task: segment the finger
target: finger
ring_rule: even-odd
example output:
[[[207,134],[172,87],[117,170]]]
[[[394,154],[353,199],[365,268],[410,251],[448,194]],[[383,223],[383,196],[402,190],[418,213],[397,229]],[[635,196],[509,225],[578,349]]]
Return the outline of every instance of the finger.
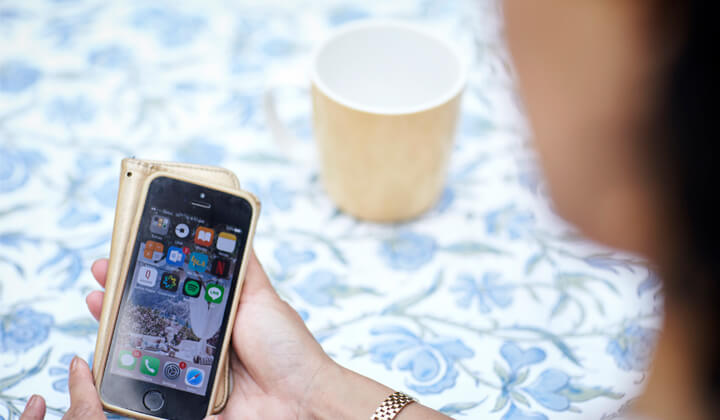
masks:
[[[91,271],[97,282],[103,287],[105,286],[108,264],[108,259],[103,258],[97,260],[93,263],[91,267]]]
[[[259,292],[268,292],[275,294],[275,290],[271,284],[268,277],[256,256],[253,249],[250,254],[248,260],[248,266],[246,271],[242,294],[245,296],[253,295]]]
[[[105,418],[100,400],[98,394],[94,385],[93,378],[88,365],[85,361],[75,356],[70,365],[70,369],[68,385],[69,389],[71,402],[69,410],[63,418],[64,420],[87,419],[101,419]]]
[[[44,400],[41,396],[37,395],[32,395],[27,404],[19,420],[41,420],[44,418],[46,410],[46,405]]]
[[[89,310],[92,316],[97,320],[99,320],[102,308],[104,293],[100,291],[91,291],[86,297],[86,303]]]

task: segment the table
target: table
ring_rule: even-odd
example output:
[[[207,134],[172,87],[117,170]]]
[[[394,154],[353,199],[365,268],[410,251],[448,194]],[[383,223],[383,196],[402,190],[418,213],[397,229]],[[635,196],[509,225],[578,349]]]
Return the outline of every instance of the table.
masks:
[[[657,279],[635,257],[599,247],[584,240],[554,216],[531,152],[501,41],[498,8],[496,1],[405,0],[389,2],[281,1],[209,2],[119,2],[58,0],[0,3],[0,418],[16,419],[28,396],[37,392],[47,397],[50,418],[60,417],[68,405],[66,370],[73,354],[92,359],[97,324],[85,310],[84,295],[97,288],[88,269],[93,260],[108,254],[120,158],[129,156],[220,165],[235,171],[243,184],[264,203],[255,248],[280,294],[296,308],[328,353],[342,364],[417,397],[423,403],[457,418],[490,419],[614,419],[641,389],[663,309]],[[446,187],[437,205],[419,220],[389,225],[362,223],[337,211],[323,191],[315,162],[308,89],[302,81],[311,48],[339,24],[369,17],[388,17],[416,22],[455,41],[473,64]],[[276,146],[278,128],[292,140],[289,149]],[[273,98],[277,109],[268,110],[266,98]]]

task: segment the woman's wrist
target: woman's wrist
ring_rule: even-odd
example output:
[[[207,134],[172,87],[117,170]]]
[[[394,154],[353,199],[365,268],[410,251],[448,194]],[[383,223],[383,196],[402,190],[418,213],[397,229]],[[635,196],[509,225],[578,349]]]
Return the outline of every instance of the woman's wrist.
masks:
[[[303,414],[300,418],[308,420],[317,420],[336,419],[340,420],[369,419],[377,407],[393,390],[371,379],[345,368],[334,362],[330,362],[328,366],[319,371],[311,384],[302,408]]]

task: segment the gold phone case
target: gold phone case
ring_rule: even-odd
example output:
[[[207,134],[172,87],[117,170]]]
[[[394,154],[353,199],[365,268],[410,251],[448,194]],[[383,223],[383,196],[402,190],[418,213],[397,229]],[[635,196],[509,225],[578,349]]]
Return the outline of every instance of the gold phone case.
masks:
[[[93,373],[96,385],[99,389],[103,376],[110,344],[130,261],[129,257],[135,241],[136,231],[149,183],[158,176],[165,176],[205,186],[245,198],[253,207],[253,216],[248,237],[248,241],[241,263],[240,282],[233,297],[229,322],[227,328],[231,331],[235,316],[248,256],[252,248],[252,241],[260,205],[258,200],[251,194],[241,190],[237,177],[231,171],[217,167],[178,163],[142,160],[127,158],[122,161],[118,194],[104,297],[93,363]],[[228,344],[231,335],[227,333],[219,354],[218,370],[211,394],[209,407],[207,415],[218,412],[224,408],[232,385],[230,381]],[[103,401],[103,406],[107,409],[128,416],[147,419],[157,418],[108,404]]]

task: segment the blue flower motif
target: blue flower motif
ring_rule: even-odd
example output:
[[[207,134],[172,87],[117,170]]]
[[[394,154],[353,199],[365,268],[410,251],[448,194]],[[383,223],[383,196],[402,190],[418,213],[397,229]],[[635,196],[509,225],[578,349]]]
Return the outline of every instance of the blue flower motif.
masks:
[[[370,294],[377,294],[373,289],[362,287],[352,287],[346,284],[341,283],[337,275],[327,270],[316,270],[309,274],[302,283],[295,285],[293,288],[303,299],[312,305],[317,306],[333,306],[337,298],[347,297],[363,293]]]
[[[507,411],[501,420],[548,420],[547,416],[541,413],[537,412],[527,412],[522,410],[512,403]]]
[[[567,396],[561,393],[570,388],[570,377],[565,373],[556,369],[547,369],[542,372],[535,381],[528,386],[523,388],[530,396],[543,406],[554,411],[564,411],[568,409],[571,403]]]
[[[228,112],[236,116],[234,120],[243,125],[249,124],[258,113],[258,109],[260,109],[260,100],[258,95],[250,94],[243,92],[232,92],[227,99],[219,108],[223,111]]]
[[[513,342],[505,342],[501,347],[500,352],[502,357],[508,364],[511,370],[511,373],[516,373],[524,367],[539,363],[545,360],[546,354],[543,350],[537,347],[532,347],[527,350],[523,350]]]
[[[584,402],[601,396],[616,399],[622,398],[623,394],[617,394],[606,388],[586,386],[574,383],[568,374],[558,369],[544,369],[532,383],[521,387],[528,377],[531,369],[523,368],[540,363],[546,359],[546,354],[542,349],[535,347],[524,350],[512,342],[505,342],[501,347],[500,352],[510,368],[509,372],[501,364],[496,364],[494,369],[502,382],[501,393],[497,399],[494,412],[502,409],[510,402],[511,406],[504,418],[530,419],[543,418],[540,413],[526,413],[518,410],[511,401],[520,402],[529,406],[528,400],[520,391],[524,392],[545,408],[556,411],[580,410],[572,406],[572,402]]]
[[[94,119],[96,110],[96,106],[83,96],[77,96],[73,98],[56,97],[47,107],[46,115],[49,120],[55,122],[60,122],[68,125],[88,123]]]
[[[73,206],[65,212],[60,218],[58,225],[62,227],[68,227],[72,228],[82,224],[92,223],[97,222],[101,218],[100,214],[94,212],[90,212],[82,209],[75,206]]]
[[[655,329],[645,328],[638,325],[634,324],[628,326],[619,334],[610,340],[606,347],[606,353],[614,357],[617,366],[626,371],[645,371],[649,366],[658,335],[658,331]]]
[[[121,68],[127,66],[132,60],[132,53],[127,47],[116,45],[109,45],[92,50],[89,54],[87,59],[90,64],[111,69]]]
[[[244,188],[256,195],[260,200],[263,205],[263,211],[269,212],[275,210],[286,211],[291,209],[295,193],[287,188],[283,180],[278,179],[276,180],[272,180],[267,187],[263,187],[255,181],[249,181],[244,183]]]
[[[176,150],[175,157],[177,161],[207,165],[212,165],[217,166],[221,164],[227,154],[225,147],[216,143],[213,143],[202,137],[193,137]]]
[[[29,65],[22,61],[14,60],[10,60],[0,64],[0,92],[7,93],[18,93],[23,91],[35,84],[41,78],[42,73],[36,68]]]
[[[14,21],[24,16],[24,15],[20,10],[11,8],[2,8],[0,11],[0,24],[4,25],[8,25]]]
[[[370,14],[367,10],[350,5],[342,5],[344,6],[337,7],[331,10],[328,19],[331,25],[335,26],[344,24],[356,20],[368,18]]]
[[[435,206],[435,210],[439,213],[443,213],[447,211],[455,200],[455,193],[453,189],[449,187],[445,187],[443,191]]]
[[[50,330],[54,323],[54,319],[52,315],[38,312],[28,307],[22,307],[10,313],[0,316],[0,353],[13,351],[19,353],[24,352],[43,342],[48,338]]]
[[[113,178],[107,180],[92,192],[93,197],[103,206],[109,208],[115,208],[117,197],[118,189],[119,185],[117,179]]]
[[[154,33],[161,43],[168,47],[177,47],[191,42],[206,25],[205,19],[201,17],[182,13],[172,9],[164,8],[150,7],[138,11],[133,15],[132,24],[137,28],[150,30]]]
[[[507,234],[510,239],[518,239],[524,236],[534,226],[535,220],[534,214],[530,211],[521,211],[516,208],[515,204],[511,204],[502,208],[486,213],[485,218],[486,230],[488,234],[495,235],[499,235],[504,232]]]
[[[315,252],[310,249],[295,250],[291,244],[287,242],[282,242],[274,249],[274,255],[281,268],[280,278],[282,279],[286,278],[288,273],[295,267],[302,264],[313,261],[316,257]]]
[[[408,387],[421,394],[436,394],[454,386],[458,375],[455,363],[459,360],[473,357],[475,353],[460,340],[455,338],[440,337],[424,340],[409,330],[401,326],[386,326],[372,329],[371,334],[378,337],[377,341],[369,347],[369,352],[373,361],[384,364],[387,369],[395,368],[409,372],[410,376],[406,381]]]
[[[273,38],[268,40],[263,44],[262,49],[263,53],[271,57],[283,57],[289,55],[293,52],[295,48],[295,44],[291,40],[284,38]]]
[[[493,122],[484,116],[472,113],[464,113],[461,117],[459,128],[460,135],[464,138],[483,138],[489,130],[493,129]]]
[[[473,301],[477,299],[480,312],[488,314],[491,310],[491,303],[500,308],[505,308],[512,304],[513,298],[512,294],[514,289],[512,285],[502,284],[498,281],[501,277],[500,273],[493,272],[489,272],[484,274],[481,281],[476,280],[472,275],[464,273],[458,276],[456,285],[450,291],[459,292],[458,305],[464,308],[470,307]]]
[[[510,368],[509,372],[501,365],[496,363],[494,370],[501,380],[501,394],[498,396],[495,407],[495,411],[501,410],[510,400],[511,396],[516,398],[517,393],[516,388],[526,380],[529,371],[520,369],[545,361],[546,356],[545,352],[540,348],[534,347],[524,350],[512,342],[504,342],[500,349],[500,353],[502,357],[507,363]]]
[[[404,231],[392,238],[384,240],[380,245],[379,254],[391,268],[398,270],[416,270],[431,261],[437,249],[437,244],[434,238],[429,236],[408,231]]]
[[[11,149],[0,145],[0,193],[8,192],[16,190],[24,186],[36,166],[46,161],[45,157],[39,152],[34,150],[29,150]]]

